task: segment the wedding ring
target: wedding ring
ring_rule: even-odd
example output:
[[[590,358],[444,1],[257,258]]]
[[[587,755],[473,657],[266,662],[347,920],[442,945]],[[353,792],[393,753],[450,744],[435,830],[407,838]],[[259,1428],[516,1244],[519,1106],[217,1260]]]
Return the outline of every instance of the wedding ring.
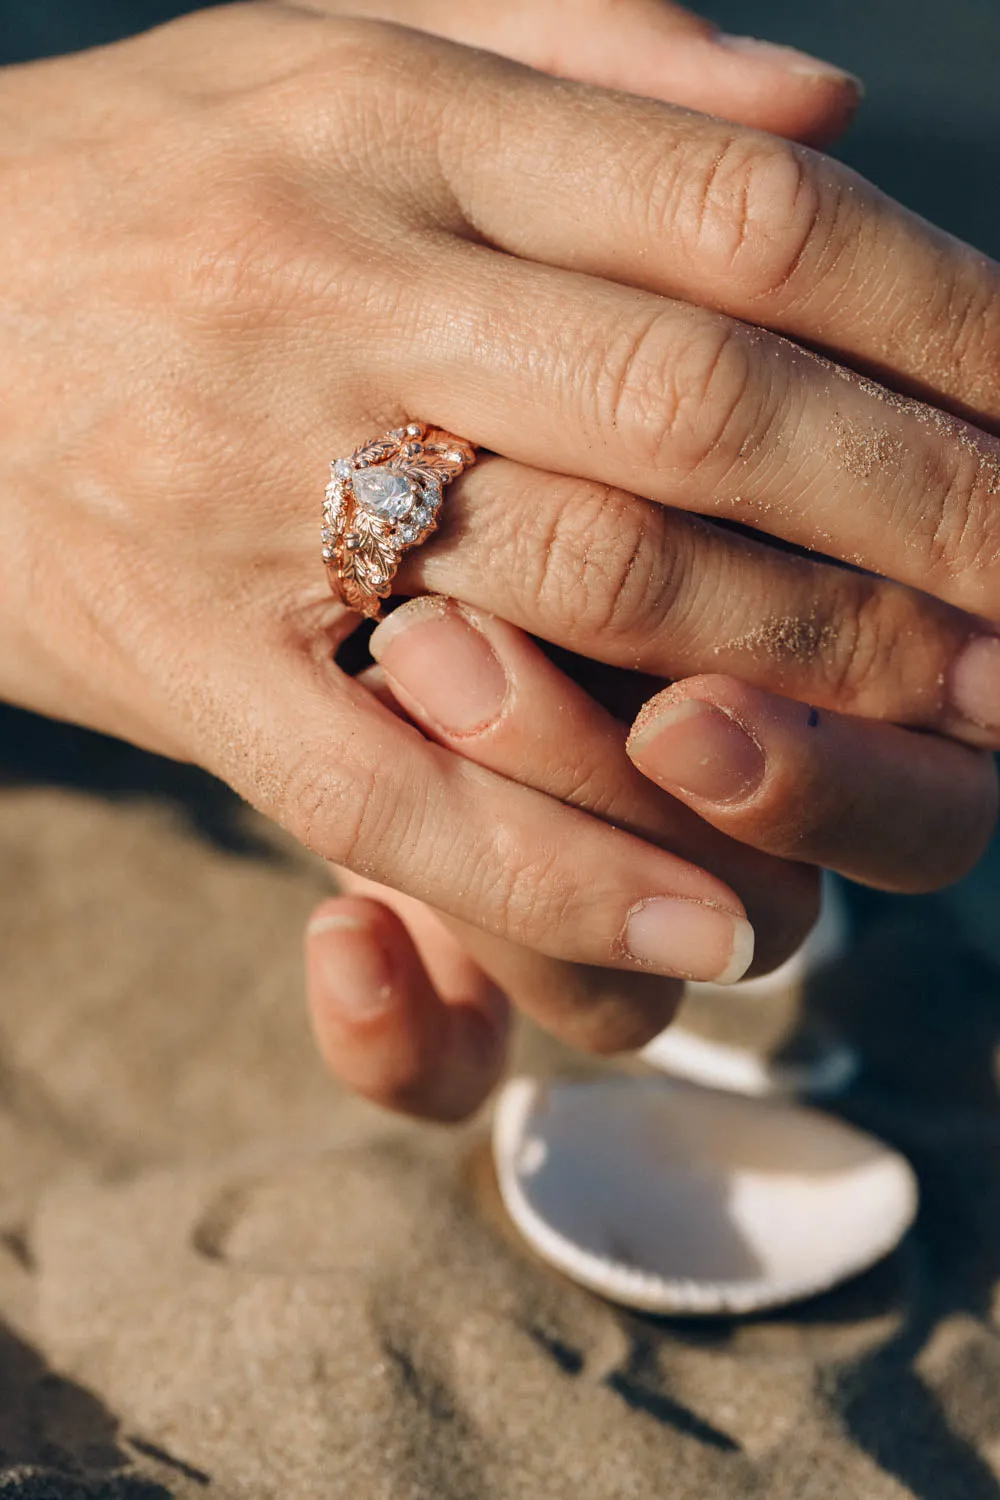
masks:
[[[332,590],[348,607],[372,619],[379,618],[383,599],[387,598],[403,552],[422,544],[437,528],[444,487],[475,462],[475,448],[470,442],[415,421],[360,446],[350,457],[333,460],[323,508],[322,555]]]

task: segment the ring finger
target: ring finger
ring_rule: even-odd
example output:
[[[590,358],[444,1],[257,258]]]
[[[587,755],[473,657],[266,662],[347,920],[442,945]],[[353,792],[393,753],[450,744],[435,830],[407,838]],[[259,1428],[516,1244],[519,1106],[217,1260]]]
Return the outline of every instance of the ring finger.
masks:
[[[930,596],[866,573],[786,552],[725,528],[593,482],[542,473],[500,458],[482,462],[450,490],[434,545],[407,553],[396,584],[402,591],[442,593],[501,616],[535,635],[606,663],[672,679],[703,673],[726,673],[789,697],[849,714],[942,731],[977,745],[1000,746],[1000,642],[984,624]]]

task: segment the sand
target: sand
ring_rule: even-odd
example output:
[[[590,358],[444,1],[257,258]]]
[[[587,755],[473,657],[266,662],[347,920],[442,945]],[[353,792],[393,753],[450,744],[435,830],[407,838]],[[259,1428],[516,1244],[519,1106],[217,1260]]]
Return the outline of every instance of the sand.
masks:
[[[1000,1492],[1000,1120],[994,1068],[1000,1019],[996,970],[959,937],[949,902],[885,903],[870,914],[861,954],[813,1003],[865,1048],[871,1068],[843,1108],[907,1149],[921,1173],[927,1208],[898,1255],[849,1287],[779,1317],[704,1326],[661,1322],[616,1311],[535,1262],[506,1224],[491,1175],[485,1118],[457,1131],[411,1126],[351,1099],[328,1080],[313,1055],[301,1006],[299,929],[328,874],[195,774],[14,715],[0,717],[11,771],[0,787],[0,973],[0,1500],[347,1500],[994,1500]],[[566,1065],[560,1050],[524,1033],[521,1056],[546,1070]]]

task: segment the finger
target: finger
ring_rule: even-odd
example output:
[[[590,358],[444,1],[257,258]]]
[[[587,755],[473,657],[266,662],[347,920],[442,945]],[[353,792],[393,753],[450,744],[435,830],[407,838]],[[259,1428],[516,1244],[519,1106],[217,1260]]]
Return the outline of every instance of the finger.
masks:
[[[435,544],[407,553],[396,581],[399,591],[444,593],[491,612],[548,641],[602,661],[668,679],[723,672],[802,701],[847,713],[947,732],[976,745],[1000,746],[1000,641],[982,623],[916,590],[905,589],[878,577],[791,554],[699,519],[587,481],[549,475],[499,459],[488,459],[450,490]]]
[[[387,902],[354,895],[324,902],[311,917],[306,936],[307,989],[310,1014],[320,1052],[333,1074],[351,1088],[382,1106],[444,1121],[460,1120],[476,1110],[495,1085],[504,1064],[509,1009],[504,995],[464,954],[427,909],[410,902],[406,920]]]
[[[545,1014],[544,1027],[569,1047],[602,1055],[637,1050],[671,1023],[684,992],[676,981],[651,976],[571,964],[519,947],[451,918],[444,918],[413,899],[344,870],[335,871],[341,893],[389,908],[404,924],[442,1007],[464,1002],[479,1003],[498,1036],[498,1073],[508,1039],[511,1003],[527,1015]],[[393,1081],[380,1057],[381,1042],[352,1037],[352,1058],[345,1058],[339,1034],[335,987],[322,972],[310,976],[309,1006],[322,1054],[335,1077],[364,1093],[379,1103],[431,1118],[454,1119],[456,1112],[443,1112],[453,1093],[438,1076],[447,1067],[464,1065],[460,1056],[445,1060],[448,1017],[439,1014],[418,1043],[412,1037],[399,1044],[420,1057],[423,1083],[414,1072],[406,1101],[387,1085]],[[497,1081],[475,1056],[472,1060],[473,1074],[463,1085],[472,1111]],[[391,1024],[404,1031],[414,1029],[413,1007],[399,1007]],[[316,911],[313,920],[324,926],[328,903]],[[335,1014],[332,1028],[324,1009],[332,1004]],[[314,940],[307,931],[307,955]],[[427,1011],[421,1006],[421,1027]]]
[[[703,677],[674,685],[647,704],[634,725],[627,748],[636,766],[655,783],[679,797],[721,831],[780,856],[811,861],[868,884],[899,892],[929,891],[963,877],[986,849],[997,815],[996,771],[992,756],[944,739],[812,710],[723,677]]]
[[[432,933],[446,931],[458,944],[460,952],[487,974],[519,1009],[568,1046],[582,1051],[607,1055],[638,1050],[671,1023],[683,995],[683,986],[671,979],[558,960],[494,936],[477,927],[435,913],[404,896],[345,871],[338,871],[338,882],[346,892],[374,894],[400,914],[416,938],[426,965],[439,988],[436,950],[419,941],[427,923]],[[392,711],[409,719],[381,666],[376,665],[360,673],[357,680]],[[765,930],[755,952],[753,969],[767,964],[766,956],[782,938]],[[784,923],[789,915],[787,907],[780,913]]]
[[[485,48],[562,77],[660,99],[814,144],[829,143],[845,130],[856,110],[863,90],[857,80],[840,68],[797,50],[746,37],[728,36],[692,12],[663,0],[595,0],[540,4],[533,0],[497,5],[487,0],[457,6],[450,0],[351,0],[350,5],[313,1],[315,8],[398,21],[469,45]]]
[[[200,699],[192,735],[198,758],[320,855],[503,937],[562,959],[732,983],[752,959],[753,936],[740,900],[722,881],[673,854],[449,753],[391,714],[333,665],[310,617],[298,652],[285,639],[257,649],[251,663],[236,642],[212,641],[226,674],[210,713]]]
[[[758,966],[772,968],[799,945],[815,918],[816,887],[812,871],[762,858],[740,844],[709,835],[701,821],[632,772],[624,751],[626,729],[549,661],[535,644],[509,624],[441,599],[425,598],[398,607],[375,631],[369,645],[395,695],[414,721],[441,743],[484,766],[712,869],[737,891],[746,893],[747,910],[756,933]]]
[[[741,523],[928,591],[970,612],[1000,621],[1000,442],[956,419],[863,381],[773,336],[698,308],[506,257],[469,245],[452,250],[449,275],[427,287],[421,322],[403,356],[402,399],[512,459],[622,487],[660,502]],[[445,316],[458,303],[465,316]]]
[[[555,959],[488,933],[475,925],[436,913],[411,898],[340,868],[337,882],[346,893],[368,895],[392,907],[407,925],[436,988],[445,998],[458,987],[452,967],[463,962],[485,974],[522,1011],[571,1048],[606,1055],[638,1050],[671,1023],[683,994],[683,986],[672,979]],[[752,967],[755,972],[780,961],[784,952],[797,944],[796,911],[803,932],[811,922],[814,902],[801,888],[813,884],[799,871],[798,889],[779,912],[781,931],[764,930]],[[388,710],[412,723],[382,668],[376,664],[362,671],[356,679]],[[712,842],[708,825],[698,824],[702,836],[696,843]],[[736,844],[735,878],[746,872]],[[691,827],[681,828],[678,848]],[[624,735],[624,726],[618,725],[619,738]]]
[[[477,69],[478,98],[489,98],[491,109],[469,112],[461,101],[441,140],[448,203],[458,203],[477,236],[518,257],[617,281],[709,307],[825,348],[966,415],[1000,419],[1000,268],[989,258],[933,228],[843,166],[786,141],[684,113],[659,103],[567,85],[555,90],[539,75],[496,60]]]

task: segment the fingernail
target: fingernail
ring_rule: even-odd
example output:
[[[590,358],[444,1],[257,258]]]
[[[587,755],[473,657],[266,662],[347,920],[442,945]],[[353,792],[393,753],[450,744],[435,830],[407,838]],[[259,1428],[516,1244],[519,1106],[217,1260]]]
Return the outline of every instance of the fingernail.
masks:
[[[696,699],[655,707],[656,700],[641,713],[628,740],[628,754],[642,772],[663,787],[689,794],[710,803],[725,804],[744,800],[761,786],[767,765],[763,750],[734,718],[716,706]]]
[[[720,32],[714,39],[717,44],[797,75],[816,78],[833,79],[850,83],[863,93],[862,81],[847,70],[794,48],[748,36],[736,36]]]
[[[627,954],[661,973],[687,979],[720,984],[733,984],[745,974],[753,958],[754,933],[749,921],[712,906],[686,899],[661,897],[646,901],[630,912],[622,939]]]
[[[968,643],[954,662],[951,675],[950,689],[952,704],[962,717],[984,730],[1000,732],[1000,639],[991,637],[978,637]]]
[[[504,668],[485,635],[453,601],[425,598],[401,606],[377,627],[370,640],[370,651],[394,683],[400,687],[420,714],[449,734],[460,736],[480,733],[499,719],[507,699],[508,683]]]
[[[392,1009],[393,996],[392,974],[385,956],[367,924],[350,915],[333,913],[316,918],[307,929],[311,941],[309,953],[310,963],[316,966],[324,984],[326,1007],[339,1011],[348,1023],[374,1020]]]

